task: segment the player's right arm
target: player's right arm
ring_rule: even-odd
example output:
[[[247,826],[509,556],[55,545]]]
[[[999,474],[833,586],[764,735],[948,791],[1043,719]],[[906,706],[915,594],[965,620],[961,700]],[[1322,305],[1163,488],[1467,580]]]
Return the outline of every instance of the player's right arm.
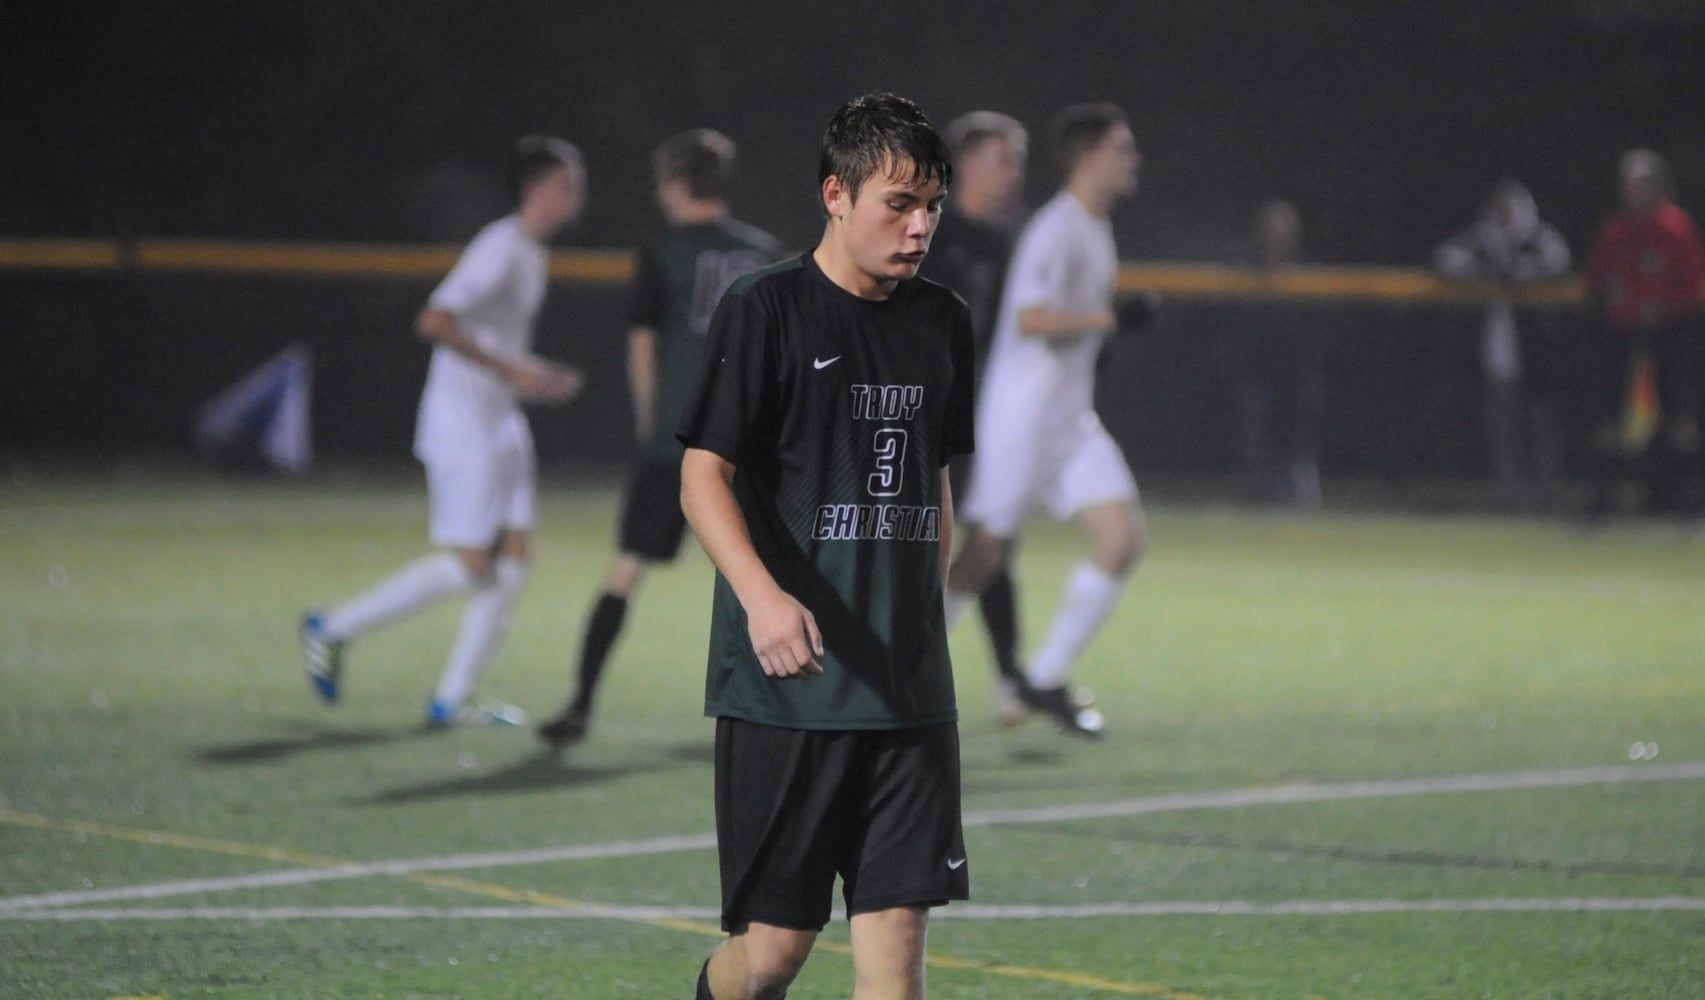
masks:
[[[706,552],[731,586],[747,615],[750,640],[766,675],[779,679],[817,676],[823,672],[816,658],[824,653],[821,635],[811,612],[780,587],[758,556],[733,492],[734,465],[713,451],[688,447],[683,458],[681,503],[684,514]]]
[[[1111,308],[1086,311],[1065,310],[1041,305],[1022,307],[1016,315],[1020,334],[1045,338],[1075,337],[1088,333],[1114,332],[1118,325],[1117,317]]]
[[[1070,229],[1052,215],[1036,218],[1021,236],[1008,271],[1005,295],[1020,305],[1016,313],[1017,330],[1021,335],[1049,339],[1078,337],[1087,334],[1113,332],[1119,324],[1110,303],[1093,310],[1067,309],[1058,304],[1066,298],[1068,276],[1074,265],[1076,242]]]
[[[520,398],[545,402],[559,402],[568,400],[578,393],[583,379],[577,370],[532,357],[506,358],[488,352],[464,332],[454,313],[442,307],[428,305],[417,319],[415,329],[418,335],[429,342],[443,345],[471,361],[490,370],[512,387]]]

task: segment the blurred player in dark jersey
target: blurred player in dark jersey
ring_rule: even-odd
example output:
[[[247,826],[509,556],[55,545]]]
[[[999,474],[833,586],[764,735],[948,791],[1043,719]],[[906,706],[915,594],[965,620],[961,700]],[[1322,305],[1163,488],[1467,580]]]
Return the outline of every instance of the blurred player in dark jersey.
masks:
[[[679,503],[682,447],[673,434],[702,366],[711,314],[723,293],[736,278],[775,261],[779,246],[772,236],[732,218],[726,201],[737,154],[733,141],[711,129],[693,129],[666,140],[652,154],[657,199],[670,231],[639,252],[631,295],[628,374],[641,453],[631,476],[618,529],[618,552],[607,569],[602,589],[585,622],[574,691],[563,713],[540,726],[540,737],[553,747],[578,743],[587,733],[598,683],[624,622],[630,601],[650,564],[671,562],[677,555],[686,524]]]
[[[949,124],[943,133],[953,158],[955,178],[949,205],[920,274],[956,290],[970,306],[979,364],[988,356],[1008,264],[1025,213],[1022,198],[1028,151],[1028,132],[1016,118],[982,109],[964,114]],[[1017,655],[1019,640],[1016,590],[1008,562],[1000,565],[978,597],[999,676],[994,695],[996,717],[1004,724],[1014,724],[1026,717],[1026,708],[1019,696],[1023,670]],[[963,493],[969,473],[969,461],[961,458],[952,464],[955,493]]]

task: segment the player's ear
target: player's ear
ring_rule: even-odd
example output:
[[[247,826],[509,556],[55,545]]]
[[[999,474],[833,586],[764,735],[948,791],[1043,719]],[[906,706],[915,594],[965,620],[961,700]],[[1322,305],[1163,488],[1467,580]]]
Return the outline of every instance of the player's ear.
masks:
[[[822,183],[821,192],[825,211],[831,218],[840,219],[848,206],[846,196],[846,189],[837,175],[829,175]]]

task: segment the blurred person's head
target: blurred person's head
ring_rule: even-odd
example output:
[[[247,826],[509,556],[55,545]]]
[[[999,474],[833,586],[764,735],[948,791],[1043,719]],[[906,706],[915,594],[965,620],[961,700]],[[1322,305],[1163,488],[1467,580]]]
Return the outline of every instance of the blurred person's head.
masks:
[[[579,216],[584,206],[586,174],[583,157],[577,147],[563,139],[540,135],[528,135],[517,141],[509,166],[510,179],[517,198],[519,215],[525,228],[537,239],[546,239]]]
[[[1300,252],[1302,225],[1299,212],[1291,202],[1279,198],[1263,203],[1257,211],[1255,219],[1255,235],[1258,252],[1262,261],[1268,264],[1276,264],[1294,260]]]
[[[726,135],[708,128],[698,128],[685,131],[667,139],[656,148],[652,156],[657,199],[666,217],[672,222],[703,220],[723,214],[735,166],[736,144]]]
[[[1022,124],[1013,117],[995,111],[979,110],[962,115],[948,125],[944,133],[954,166],[954,194],[957,210],[976,218],[1010,215],[1016,212],[1021,204],[1028,149],[1028,133]]]
[[[914,277],[928,249],[954,172],[947,146],[923,110],[911,101],[884,91],[851,100],[834,114],[821,142],[819,162],[820,195],[828,220],[817,260],[831,278],[866,297],[886,297],[896,282]]]
[[[1118,198],[1136,192],[1141,158],[1124,112],[1112,103],[1098,102],[1070,106],[1058,115],[1053,124],[1054,147],[1068,187],[1093,208],[1104,211]]]
[[[1650,212],[1673,197],[1673,180],[1668,164],[1661,155],[1649,149],[1637,148],[1625,152],[1620,159],[1619,170],[1622,197],[1625,207],[1636,212]]]
[[[1522,235],[1531,232],[1538,223],[1538,214],[1536,202],[1529,190],[1517,180],[1505,178],[1496,184],[1487,198],[1482,208],[1482,219],[1502,232],[1512,235]]]

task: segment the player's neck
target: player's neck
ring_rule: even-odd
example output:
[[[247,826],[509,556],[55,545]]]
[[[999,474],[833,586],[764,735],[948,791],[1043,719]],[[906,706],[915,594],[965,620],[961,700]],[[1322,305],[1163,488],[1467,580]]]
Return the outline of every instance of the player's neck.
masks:
[[[1105,190],[1094,184],[1080,178],[1069,182],[1065,189],[1093,216],[1100,218],[1106,218],[1110,216],[1113,206],[1117,199],[1117,194]]]
[[[1000,219],[1006,214],[1004,205],[996,198],[973,191],[967,190],[955,196],[952,207],[955,214],[978,222],[993,223]]]
[[[525,204],[515,213],[523,231],[533,240],[540,243],[545,243],[553,236],[559,227],[548,218],[537,212],[529,212]]]
[[[831,225],[825,231],[823,238],[813,252],[811,257],[817,266],[828,279],[842,289],[860,298],[876,301],[887,300],[898,286],[898,281],[873,277],[858,266],[849,253],[838,244]]]
[[[668,221],[673,225],[680,226],[697,225],[719,221],[728,217],[728,209],[725,202],[717,200],[699,200],[683,202],[670,208]]]

